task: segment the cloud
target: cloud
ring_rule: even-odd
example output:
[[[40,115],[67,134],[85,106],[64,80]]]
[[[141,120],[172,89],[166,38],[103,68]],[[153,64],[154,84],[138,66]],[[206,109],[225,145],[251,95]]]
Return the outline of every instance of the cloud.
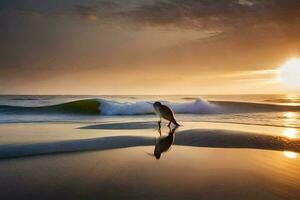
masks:
[[[299,25],[300,15],[300,1],[296,0],[226,0],[219,0],[215,1],[207,0],[159,0],[147,5],[142,5],[138,8],[127,13],[122,13],[138,23],[151,26],[155,26],[199,29],[222,30],[224,31],[233,29],[249,27],[266,26],[271,24],[282,25],[291,24]]]
[[[300,15],[300,1],[296,0],[214,0],[142,0],[138,1],[132,0],[121,1],[111,0],[76,0],[72,1],[62,0],[48,0],[44,1],[32,0],[24,1],[20,0],[0,1],[0,12],[14,11],[22,14],[35,13],[42,15],[66,15],[71,16],[76,15],[84,19],[91,20],[95,20],[103,17],[108,18],[128,20],[141,26],[151,26],[183,28],[188,28],[202,30],[208,30],[223,31],[248,27],[267,26],[271,24],[275,24],[280,26],[285,25],[299,25]]]
[[[48,81],[49,85],[58,77],[66,74],[84,78],[87,83],[92,82],[90,77],[95,76],[94,83],[102,83],[104,88],[107,83],[104,77],[111,77],[106,74],[118,74],[125,79],[131,79],[141,86],[145,85],[135,77],[143,80],[156,75],[167,74],[177,79],[179,74],[188,78],[195,76],[202,80],[222,74],[253,70],[272,69],[295,52],[300,46],[300,0],[125,0],[121,1],[110,0],[3,0],[0,3],[0,22],[1,26],[0,37],[0,83],[10,89],[10,85],[24,85],[28,82]],[[126,86],[123,82],[113,80],[118,84]],[[239,79],[235,76],[225,80]],[[97,89],[96,84],[88,85]],[[264,78],[270,75],[258,75]],[[157,79],[157,83],[164,81]]]
[[[97,15],[96,14],[96,9],[95,9],[92,7],[88,6],[76,5],[75,8],[77,13],[81,18],[93,21],[98,19]]]
[[[158,65],[160,62],[163,65],[181,66],[190,66],[189,68],[212,70],[218,71],[238,69],[251,70],[263,69],[277,67],[278,64],[290,56],[294,56],[300,46],[300,1],[296,0],[215,0],[156,0],[151,3],[140,5],[129,11],[120,14],[140,27],[162,28],[162,31],[179,31],[191,29],[200,33],[206,32],[211,33],[209,37],[190,40],[158,52],[151,57],[150,62],[158,61],[152,64]]]
[[[114,1],[104,0],[86,0],[88,1],[80,0],[69,1],[65,0],[47,0],[43,1],[33,0],[24,1],[20,0],[13,0],[9,1],[4,1],[0,2],[0,14],[6,14],[11,13],[9,14],[28,15],[35,15],[51,17],[56,16],[69,16],[71,17],[78,16],[83,19],[90,20],[95,20],[101,17],[105,17],[112,16],[111,12],[119,6]]]
[[[91,5],[86,5],[82,4],[74,5],[75,13],[77,15],[83,19],[91,21],[94,21],[100,18],[110,18],[115,14],[113,14],[118,7],[117,3],[116,3],[112,1],[100,1],[96,3]]]

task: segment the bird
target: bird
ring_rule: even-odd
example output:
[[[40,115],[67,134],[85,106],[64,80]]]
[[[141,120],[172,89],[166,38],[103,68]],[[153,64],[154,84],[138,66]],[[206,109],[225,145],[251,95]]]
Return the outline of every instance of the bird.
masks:
[[[169,133],[167,137],[160,137],[157,141],[156,139],[156,143],[154,151],[154,155],[156,159],[160,159],[162,153],[167,152],[169,150],[173,143],[175,139],[175,132],[177,128],[178,127],[174,127],[172,130],[171,127]],[[160,128],[159,131],[160,133]],[[161,136],[161,133],[160,134]]]
[[[171,122],[172,123],[177,126],[180,126],[175,119],[173,111],[167,106],[162,104],[158,101],[153,104],[153,105],[155,112],[159,115],[160,119],[158,122],[160,128],[161,120],[161,118],[165,119],[169,121],[168,126],[169,127],[171,126]]]

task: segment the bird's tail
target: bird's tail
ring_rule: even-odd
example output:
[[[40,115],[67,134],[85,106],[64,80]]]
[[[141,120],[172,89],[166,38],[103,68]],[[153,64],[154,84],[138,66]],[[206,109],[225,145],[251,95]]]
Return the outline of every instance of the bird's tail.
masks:
[[[180,124],[178,124],[176,120],[173,118],[172,123],[173,123],[177,126],[180,126]]]

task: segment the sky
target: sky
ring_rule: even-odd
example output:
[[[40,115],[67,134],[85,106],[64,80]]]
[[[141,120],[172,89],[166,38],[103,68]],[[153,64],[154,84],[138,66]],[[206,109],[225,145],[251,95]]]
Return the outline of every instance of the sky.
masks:
[[[294,0],[105,0],[0,0],[0,94],[256,94],[293,93],[298,91],[283,84],[277,78],[278,70],[286,61],[300,55],[300,0]]]

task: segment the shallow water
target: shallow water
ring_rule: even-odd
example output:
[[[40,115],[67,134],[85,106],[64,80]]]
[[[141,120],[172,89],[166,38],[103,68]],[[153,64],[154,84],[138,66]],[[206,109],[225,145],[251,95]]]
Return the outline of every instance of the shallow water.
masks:
[[[283,133],[284,128],[278,127],[215,123],[193,122],[184,122],[182,126],[174,131],[174,137],[170,137],[169,130],[164,124],[160,135],[158,131],[156,122],[139,121],[135,122],[118,122],[89,124],[85,123],[73,124],[40,123],[0,125],[1,140],[0,151],[0,172],[1,176],[0,187],[0,199],[138,199],[250,199],[297,199],[300,194],[300,164],[299,160],[300,140],[286,137]]]

